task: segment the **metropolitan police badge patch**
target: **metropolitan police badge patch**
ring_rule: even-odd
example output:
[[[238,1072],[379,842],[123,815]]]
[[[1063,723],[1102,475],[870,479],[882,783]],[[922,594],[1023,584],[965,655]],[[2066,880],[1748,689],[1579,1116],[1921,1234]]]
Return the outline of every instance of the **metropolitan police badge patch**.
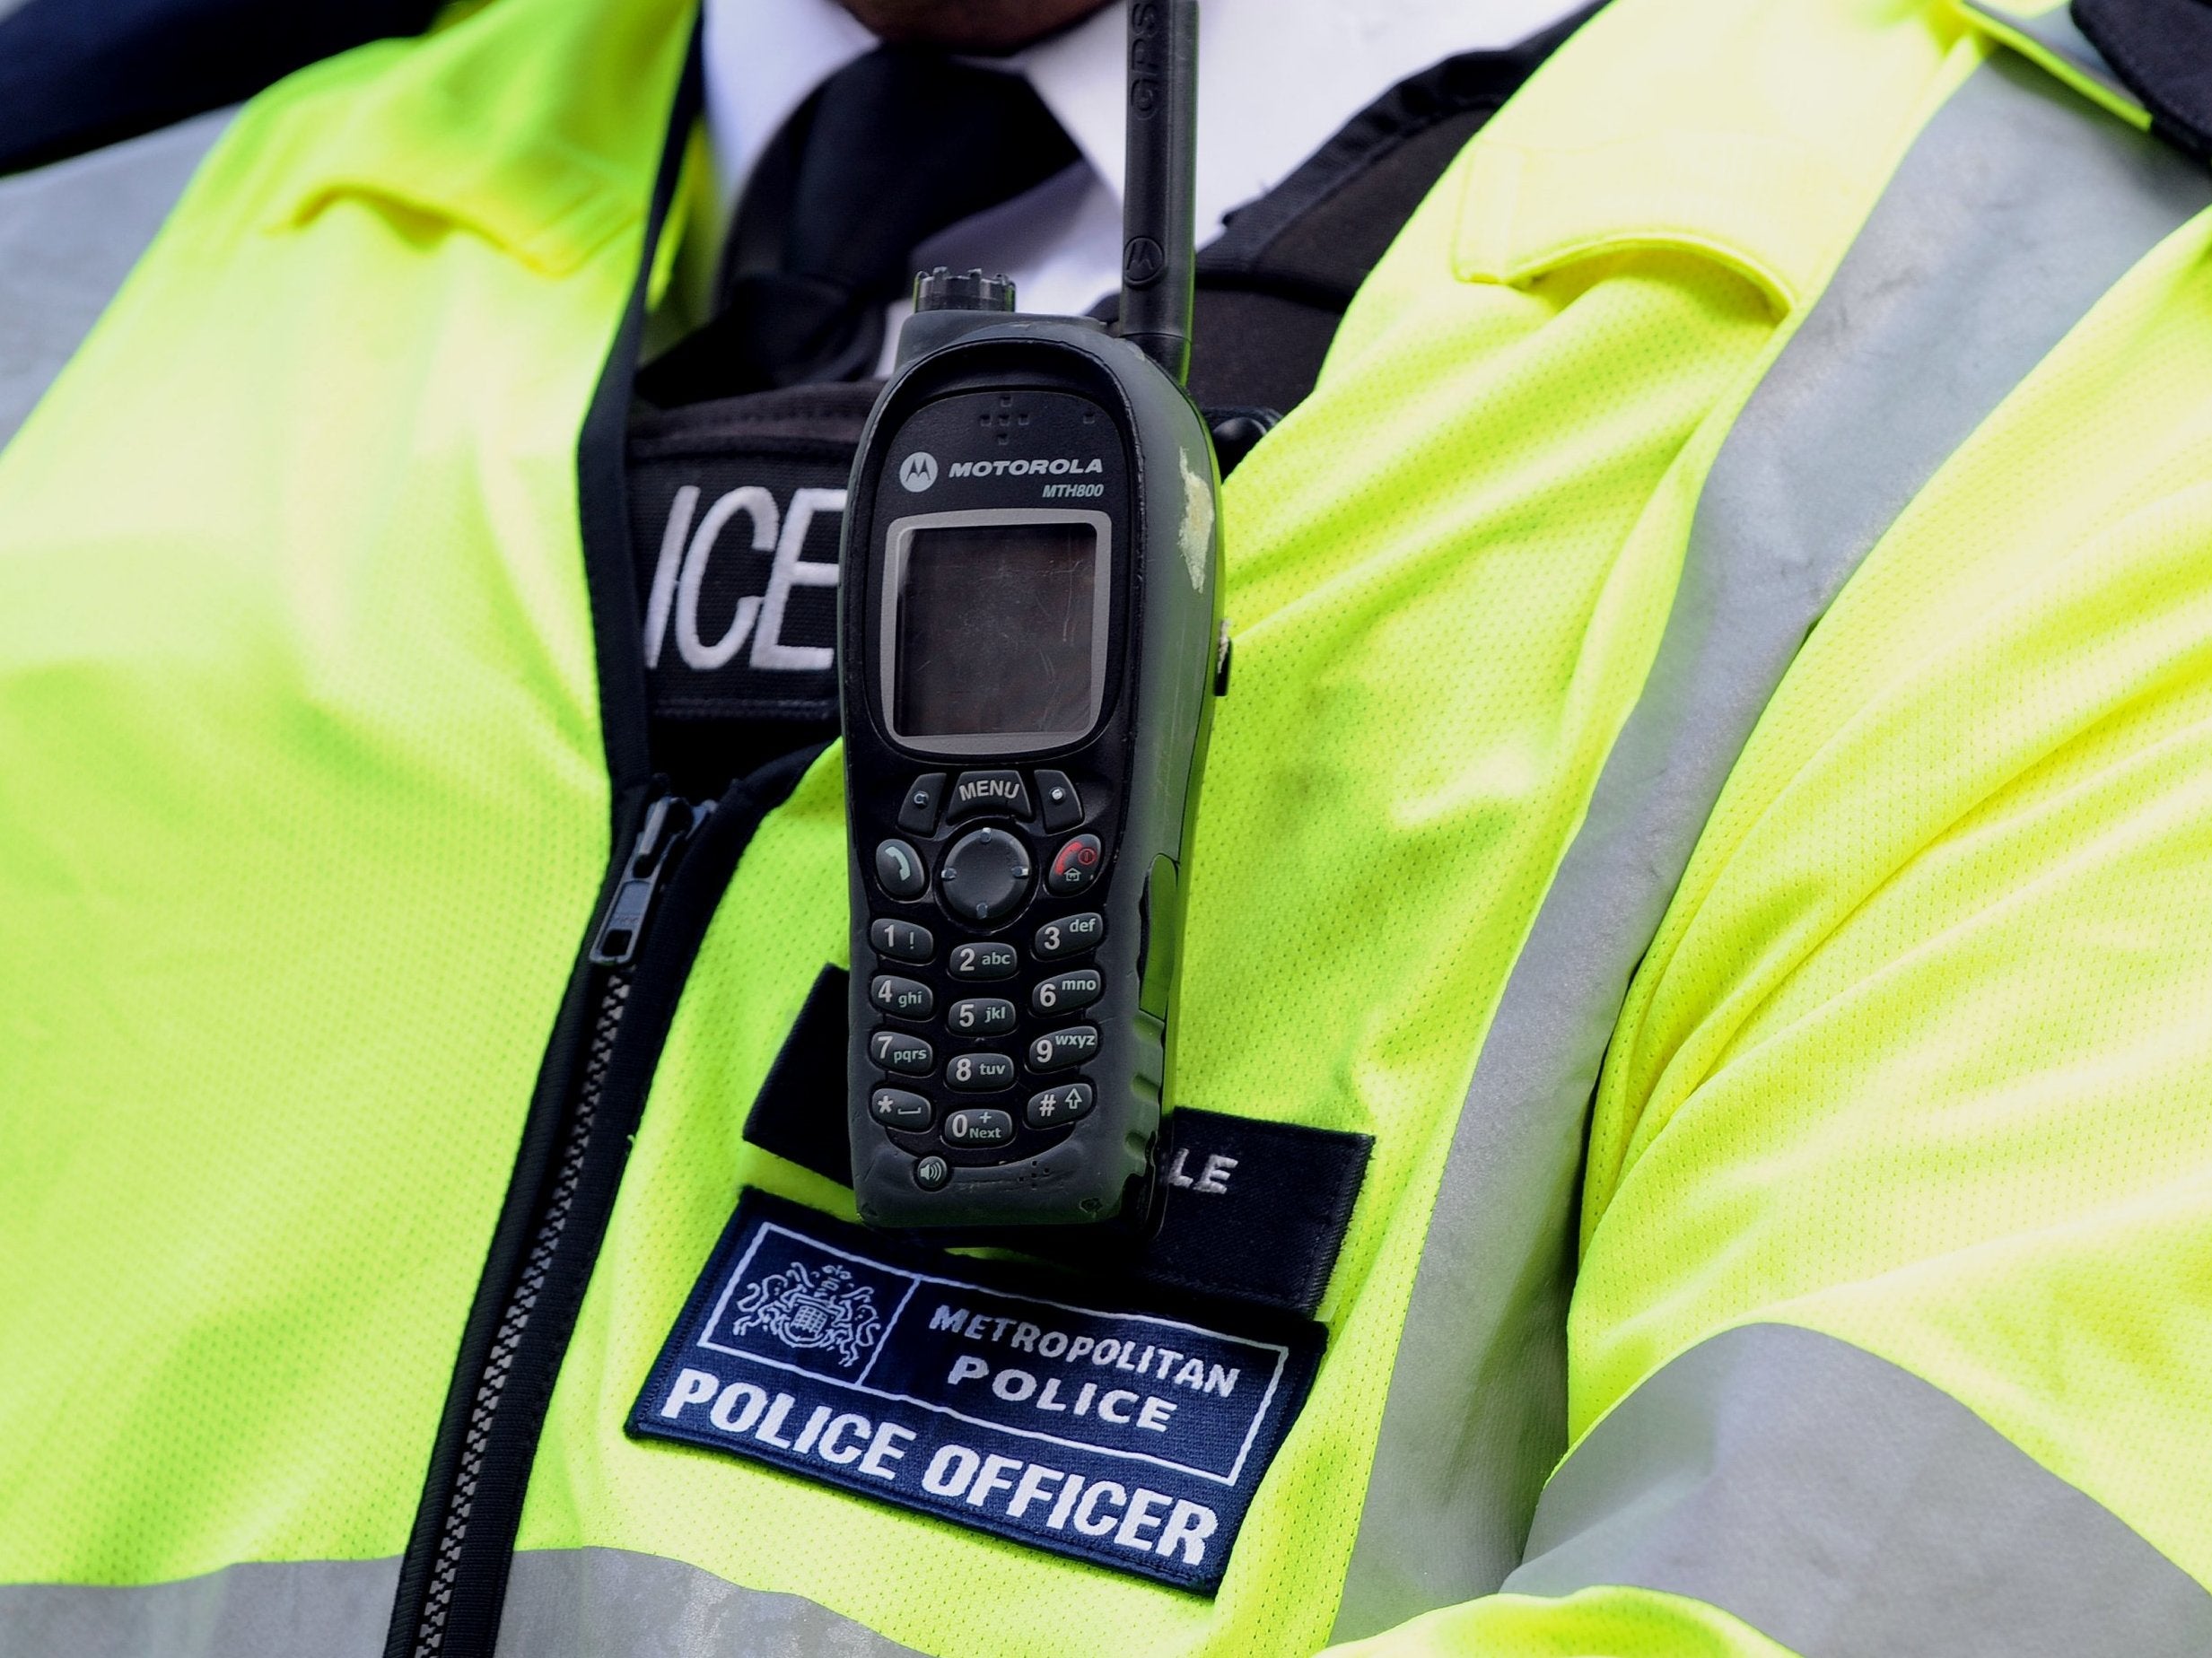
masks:
[[[782,1272],[770,1273],[743,1287],[726,1326],[731,1335],[741,1335],[755,1328],[765,1328],[791,1349],[834,1348],[844,1366],[854,1366],[877,1340],[881,1324],[873,1303],[874,1287],[853,1283],[851,1270],[835,1262],[810,1275],[805,1264],[793,1260]]]
[[[646,1383],[627,1425],[631,1435],[713,1448],[1032,1546],[1210,1595],[1217,1590],[1247,1506],[1303,1403],[1320,1357],[1322,1329],[1313,1322],[1263,1313],[1231,1329],[1158,1310],[1132,1310],[1054,1287],[1004,1263],[978,1261],[864,1231],[758,1191],[748,1191]]]

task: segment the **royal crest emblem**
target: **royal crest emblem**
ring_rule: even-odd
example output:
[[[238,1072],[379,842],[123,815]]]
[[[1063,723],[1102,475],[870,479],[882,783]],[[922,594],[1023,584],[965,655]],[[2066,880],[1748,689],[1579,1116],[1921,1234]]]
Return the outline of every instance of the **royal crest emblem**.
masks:
[[[772,1273],[746,1287],[730,1314],[729,1329],[732,1336],[764,1328],[793,1350],[835,1348],[842,1366],[852,1367],[878,1340],[883,1329],[871,1287],[855,1284],[849,1270],[833,1263],[812,1272],[802,1263],[791,1261],[783,1271]]]

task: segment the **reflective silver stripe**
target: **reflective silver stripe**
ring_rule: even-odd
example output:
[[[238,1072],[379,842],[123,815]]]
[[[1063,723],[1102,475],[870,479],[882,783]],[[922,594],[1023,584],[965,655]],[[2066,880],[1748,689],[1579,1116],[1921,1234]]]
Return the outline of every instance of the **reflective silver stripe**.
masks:
[[[594,1547],[577,1550],[519,1551],[513,1560],[495,1658],[918,1658],[914,1651],[799,1595],[746,1589],[685,1562],[641,1553]]]
[[[191,1579],[145,1585],[0,1584],[0,1658],[380,1658],[398,1583],[398,1559],[241,1564]]]
[[[1921,133],[1825,291],[1751,398],[1723,445],[1699,502],[1674,606],[1656,659],[1509,980],[1455,1133],[1409,1308],[1335,1632],[1347,1640],[1494,1589],[1512,1566],[1546,1471],[1564,1449],[1564,1317],[1572,1259],[1573,1204],[1591,1092],[1631,976],[1653,936],[1727,774],[1803,639],[1869,549],[1944,461],[2107,290],[2155,244],[2212,201],[2212,182],[2183,158],[2018,59],[2003,54],[1971,75]]]
[[[1508,1592],[1557,1597],[1593,1584],[1634,1585],[1692,1598],[1725,1610],[1805,1658],[2074,1658],[2092,1653],[2141,1658],[2200,1658],[2212,1649],[2212,1594],[2106,1508],[2039,1464],[1963,1404],[1906,1370],[1837,1339],[1789,1325],[1761,1324],[1727,1331],[1680,1355],[1648,1379],[1593,1429],[1555,1475],[1535,1514],[1528,1561],[1506,1580]]]
[[[159,230],[204,156],[228,126],[234,110],[204,115],[165,130],[0,180],[0,449],[5,445],[74,353]]]

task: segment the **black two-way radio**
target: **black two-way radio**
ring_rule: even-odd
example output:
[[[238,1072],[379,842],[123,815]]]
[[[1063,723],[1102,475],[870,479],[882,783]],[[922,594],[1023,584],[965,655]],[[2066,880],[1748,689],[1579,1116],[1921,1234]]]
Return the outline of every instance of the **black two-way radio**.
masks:
[[[858,1211],[872,1225],[996,1233],[1009,1228],[1143,1222],[1173,1053],[1173,1017],[1191,833],[1216,687],[1225,671],[1216,461],[1206,424],[1184,391],[1193,298],[1197,0],[1131,0],[1123,291],[1119,338],[1089,319],[1018,315],[1004,279],[934,272],[920,278],[896,371],[873,410],[851,478],[840,589],[841,692],[851,861],[852,978],[848,1112]]]

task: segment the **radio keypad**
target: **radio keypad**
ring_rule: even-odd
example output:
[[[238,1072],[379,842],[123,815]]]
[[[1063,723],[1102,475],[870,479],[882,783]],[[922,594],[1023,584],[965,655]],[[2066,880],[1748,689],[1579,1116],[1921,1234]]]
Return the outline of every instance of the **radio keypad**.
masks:
[[[949,970],[952,977],[962,980],[993,981],[1012,977],[1019,968],[1019,956],[1013,945],[1002,941],[957,945],[951,950],[949,960]]]
[[[1103,942],[1106,932],[1104,917],[1097,912],[1082,912],[1039,926],[1033,942],[1034,953],[1040,961],[1048,961],[1089,951]]]
[[[1019,1073],[1067,1073],[1098,1057],[1101,1034],[1095,1025],[1063,1026],[1024,1040],[1017,1034],[1024,1020],[1061,1018],[1095,1006],[1104,998],[1104,972],[1083,966],[1060,968],[1030,985],[1025,1008],[1019,997],[960,996],[940,1013],[930,984],[887,972],[870,980],[870,1003],[882,1016],[929,1025],[952,1039],[954,1052],[914,1032],[883,1028],[869,1034],[868,1056],[889,1078],[870,1095],[872,1118],[919,1157],[914,1178],[926,1190],[938,1190],[952,1177],[950,1165],[904,1136],[936,1130],[943,1148],[988,1161],[1018,1155],[1026,1133],[1063,1130],[1091,1114],[1097,1097],[1092,1082],[1064,1076],[1010,1110],[957,1105],[957,1097],[1012,1089]],[[1041,769],[1029,775],[1010,769],[917,775],[898,802],[898,828],[923,841],[924,851],[896,838],[879,842],[873,861],[878,886],[895,900],[927,897],[934,863],[937,902],[957,921],[990,928],[1011,921],[1039,890],[1067,897],[1088,891],[1106,870],[1105,847],[1099,833],[1069,834],[1086,816],[1083,803],[1065,772]],[[938,970],[952,982],[989,982],[1016,978],[1023,961],[1013,939],[961,939],[957,927]],[[1086,912],[1041,922],[1028,937],[1036,962],[1048,964],[1094,952],[1106,938],[1104,913]],[[940,941],[932,929],[896,917],[872,921],[869,938],[884,964],[935,963]],[[962,1039],[1019,1040],[1022,1053],[958,1052]],[[1040,831],[1062,838],[1047,866],[1026,837]],[[891,1085],[911,1078],[937,1097]],[[954,825],[994,817],[960,833]]]
[[[903,962],[924,964],[933,957],[935,938],[929,929],[903,921],[879,918],[870,924],[870,942],[879,954]]]
[[[873,1033],[870,1039],[870,1052],[873,1062],[885,1069],[906,1075],[923,1076],[934,1070],[936,1063],[935,1052],[927,1041],[907,1033],[886,1030]]]
[[[988,998],[984,999],[966,999],[954,1002],[947,1013],[947,1027],[957,1035],[994,1035],[1012,1031],[1016,1026],[1018,1017],[1015,1004],[1004,999]]]
[[[1011,1086],[1016,1078],[1013,1060],[1006,1055],[989,1052],[961,1054],[948,1061],[944,1071],[947,1086],[959,1092],[994,1092]]]
[[[885,974],[875,977],[870,985],[870,1002],[879,1010],[896,1017],[913,1020],[928,1019],[934,1008],[934,997],[928,986],[917,981],[895,975]]]
[[[1083,1025],[1070,1027],[1040,1035],[1028,1043],[1027,1052],[1028,1066],[1033,1071],[1046,1073],[1077,1066],[1097,1056],[1100,1034],[1095,1025]]]

